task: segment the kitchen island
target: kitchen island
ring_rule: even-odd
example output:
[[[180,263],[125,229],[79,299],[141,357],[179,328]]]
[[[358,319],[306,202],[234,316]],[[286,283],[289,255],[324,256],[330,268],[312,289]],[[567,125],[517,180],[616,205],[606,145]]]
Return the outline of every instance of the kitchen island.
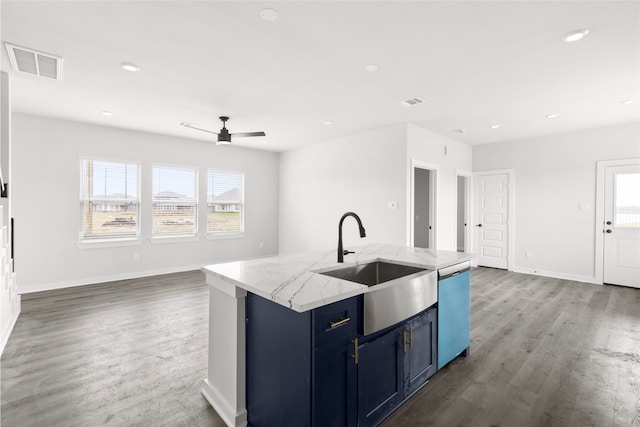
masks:
[[[340,267],[380,261],[437,270],[471,260],[471,254],[378,244],[350,248],[356,252],[346,256],[344,264],[337,263],[335,250],[298,255],[282,256],[217,264],[203,267],[210,290],[208,375],[204,382],[202,393],[229,426],[246,426],[249,419],[247,412],[247,385],[251,388],[256,378],[247,378],[247,372],[261,372],[252,366],[269,358],[270,346],[259,340],[252,344],[252,336],[263,337],[269,333],[267,327],[280,321],[279,328],[294,328],[290,331],[273,331],[273,343],[284,338],[295,356],[287,363],[288,354],[274,356],[274,366],[281,360],[288,372],[277,372],[278,384],[272,384],[274,397],[282,391],[281,401],[289,401],[291,396],[301,396],[301,404],[296,406],[297,414],[288,415],[283,407],[283,420],[293,420],[297,415],[306,420],[305,411],[312,413],[315,402],[305,403],[314,392],[305,389],[318,374],[315,366],[308,368],[319,353],[325,349],[324,344],[336,345],[334,341],[320,342],[325,339],[309,332],[322,316],[343,313],[341,323],[354,316],[349,326],[341,324],[331,333],[339,340],[345,341],[346,345],[355,342],[355,355],[342,351],[349,359],[354,358],[357,364],[358,335],[362,338],[359,320],[362,310],[362,295],[372,291],[369,286],[330,276],[320,273]],[[288,375],[295,376],[296,369],[303,373],[296,377],[290,388],[286,384]],[[399,329],[405,347],[408,332],[414,329]],[[301,425],[317,425],[310,419]],[[252,349],[259,348],[263,354],[251,353]],[[261,404],[254,398],[255,408]],[[254,317],[263,312],[262,319]]]

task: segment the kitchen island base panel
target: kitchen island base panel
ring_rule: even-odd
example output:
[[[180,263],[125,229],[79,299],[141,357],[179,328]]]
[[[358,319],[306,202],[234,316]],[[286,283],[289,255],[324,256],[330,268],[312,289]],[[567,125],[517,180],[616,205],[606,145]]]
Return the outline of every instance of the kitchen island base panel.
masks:
[[[246,291],[215,276],[207,275],[207,283],[209,287],[209,322],[208,373],[203,385],[202,394],[223,419],[227,425],[234,427],[247,426],[246,393],[246,357],[245,326],[245,311]]]
[[[247,411],[245,410],[238,413],[230,406],[228,404],[219,391],[209,383],[208,379],[204,379],[203,386],[201,392],[204,397],[222,419],[228,426],[244,427],[248,426],[247,421]]]

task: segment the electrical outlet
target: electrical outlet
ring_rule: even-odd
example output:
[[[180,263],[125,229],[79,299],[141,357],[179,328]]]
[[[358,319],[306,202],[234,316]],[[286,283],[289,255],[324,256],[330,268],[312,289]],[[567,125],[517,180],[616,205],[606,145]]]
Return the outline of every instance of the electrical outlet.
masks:
[[[391,210],[397,210],[397,201],[388,201],[388,209]]]
[[[260,242],[259,244],[259,248],[263,248],[264,246],[264,242]]]
[[[525,254],[525,258],[528,259],[532,259],[533,257],[533,252],[531,251],[526,251]]]
[[[140,253],[137,252],[133,254],[133,260],[136,261],[140,261]]]

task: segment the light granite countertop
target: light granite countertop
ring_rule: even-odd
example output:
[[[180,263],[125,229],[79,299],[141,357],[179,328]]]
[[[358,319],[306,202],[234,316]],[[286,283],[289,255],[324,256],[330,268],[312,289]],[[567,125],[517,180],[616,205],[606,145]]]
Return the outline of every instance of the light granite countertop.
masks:
[[[369,288],[364,285],[320,274],[316,271],[325,271],[344,266],[363,264],[377,260],[393,262],[435,270],[466,261],[471,260],[473,254],[381,244],[371,244],[348,248],[356,252],[345,256],[343,264],[337,263],[336,249],[297,255],[288,255],[208,265],[201,268],[209,278],[217,278],[250,292],[268,299],[299,312],[303,312],[354,296],[368,292]]]

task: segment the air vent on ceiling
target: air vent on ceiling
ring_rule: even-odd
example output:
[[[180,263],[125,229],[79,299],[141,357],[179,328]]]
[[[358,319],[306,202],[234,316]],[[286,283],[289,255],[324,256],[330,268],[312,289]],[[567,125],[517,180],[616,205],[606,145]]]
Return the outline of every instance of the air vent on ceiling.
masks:
[[[13,70],[39,76],[45,77],[57,80],[61,80],[62,74],[62,58],[57,56],[36,51],[32,49],[26,48],[6,43],[5,44]]]
[[[400,104],[408,107],[412,107],[423,103],[426,102],[422,99],[417,97],[416,97],[400,102]]]

